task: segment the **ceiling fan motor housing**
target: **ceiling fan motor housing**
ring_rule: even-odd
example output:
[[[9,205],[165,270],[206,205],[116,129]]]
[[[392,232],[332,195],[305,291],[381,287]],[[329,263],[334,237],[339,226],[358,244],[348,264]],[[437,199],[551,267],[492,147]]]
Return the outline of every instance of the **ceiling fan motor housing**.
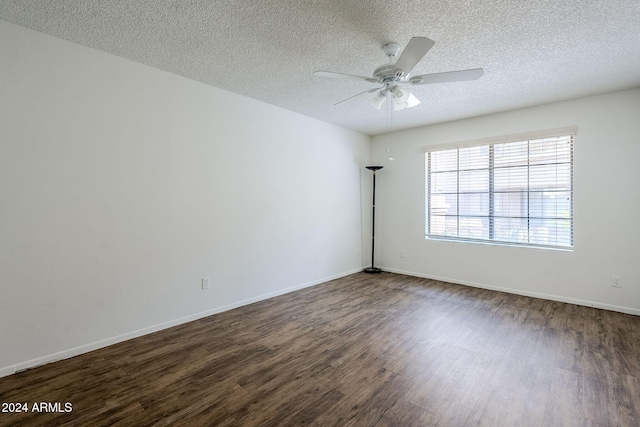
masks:
[[[374,72],[373,76],[381,82],[386,83],[394,81],[397,82],[403,82],[407,80],[410,75],[401,70],[394,70],[395,64],[391,63],[392,64],[385,64],[377,68]]]

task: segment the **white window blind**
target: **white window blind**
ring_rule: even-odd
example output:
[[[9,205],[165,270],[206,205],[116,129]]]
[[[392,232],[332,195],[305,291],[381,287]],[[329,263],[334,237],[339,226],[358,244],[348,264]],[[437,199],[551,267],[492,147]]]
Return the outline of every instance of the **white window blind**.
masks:
[[[448,239],[568,249],[573,248],[573,134],[567,134],[531,139],[525,139],[479,145],[469,144],[465,146],[432,150],[425,153],[426,171],[426,237],[432,239]]]

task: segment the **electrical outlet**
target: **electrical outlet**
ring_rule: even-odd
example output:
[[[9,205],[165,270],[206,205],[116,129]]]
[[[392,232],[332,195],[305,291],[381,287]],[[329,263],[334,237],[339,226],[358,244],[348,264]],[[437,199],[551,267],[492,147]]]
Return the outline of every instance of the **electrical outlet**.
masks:
[[[201,283],[202,286],[202,290],[205,290],[210,288],[210,278],[208,277],[203,277]]]
[[[619,276],[613,275],[612,278],[612,287],[622,288],[621,281],[621,277]]]
[[[400,258],[405,258],[406,253],[405,250],[401,250],[400,253]]]

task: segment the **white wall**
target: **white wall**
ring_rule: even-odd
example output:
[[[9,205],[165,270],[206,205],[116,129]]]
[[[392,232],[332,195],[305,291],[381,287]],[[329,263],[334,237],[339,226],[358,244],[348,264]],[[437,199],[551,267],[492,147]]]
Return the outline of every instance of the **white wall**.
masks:
[[[373,138],[373,161],[386,166],[379,174],[378,184],[376,253],[379,265],[387,270],[523,294],[640,314],[640,90],[636,89],[519,110],[381,135]],[[424,240],[425,220],[424,146],[563,127],[573,125],[579,128],[575,141],[574,180],[575,251],[567,252],[525,248]],[[611,275],[622,276],[622,288],[611,288]],[[387,147],[392,149],[395,161],[388,161]],[[405,258],[399,257],[402,250],[406,253]]]
[[[158,70],[0,21],[0,375],[85,351],[262,298],[357,271],[362,265],[361,177],[368,177],[362,167],[370,157],[369,137]],[[211,276],[211,290],[201,291],[201,277]]]

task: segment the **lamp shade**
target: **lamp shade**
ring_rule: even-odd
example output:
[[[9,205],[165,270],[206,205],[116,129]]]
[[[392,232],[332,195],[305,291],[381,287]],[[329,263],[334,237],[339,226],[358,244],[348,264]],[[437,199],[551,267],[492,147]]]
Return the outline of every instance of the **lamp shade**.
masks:
[[[398,111],[402,110],[406,108],[411,108],[421,103],[409,90],[399,87],[395,87],[393,91],[394,96],[393,99],[394,107],[394,111]]]
[[[407,100],[407,108],[411,108],[416,106],[421,103],[412,93],[409,93],[409,96]]]
[[[406,89],[401,88],[400,86],[396,86],[393,90],[393,94],[394,102],[398,104],[401,104],[406,103],[410,95],[410,92]]]
[[[393,96],[393,101],[394,111],[398,111],[403,109],[407,107],[407,101],[409,97],[410,92],[409,91],[398,86],[397,86],[392,90]]]
[[[370,100],[371,105],[379,111],[384,102],[386,98],[386,95],[381,91],[374,96]]]

